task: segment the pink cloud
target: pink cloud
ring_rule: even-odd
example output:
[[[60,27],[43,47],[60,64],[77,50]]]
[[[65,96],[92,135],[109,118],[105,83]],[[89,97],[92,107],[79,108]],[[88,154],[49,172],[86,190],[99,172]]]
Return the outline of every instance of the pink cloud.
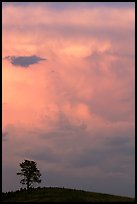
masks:
[[[102,177],[107,175],[107,170],[110,171],[110,176],[121,175],[122,172],[113,172],[112,168],[113,164],[109,158],[110,150],[113,146],[108,147],[106,141],[110,139],[112,141],[115,137],[123,141],[123,150],[119,151],[119,145],[112,153],[114,162],[123,167],[126,159],[128,165],[127,172],[129,179],[129,157],[124,158],[124,153],[131,150],[134,139],[134,34],[134,9],[124,8],[113,8],[109,9],[101,8],[85,9],[79,8],[75,10],[69,9],[66,11],[58,12],[43,6],[25,8],[13,6],[7,6],[3,8],[3,42],[3,58],[7,56],[24,56],[37,55],[48,60],[30,66],[26,69],[14,66],[8,61],[2,59],[2,99],[3,103],[2,114],[2,127],[4,132],[7,132],[7,141],[3,141],[3,164],[9,166],[17,165],[24,157],[33,158],[37,158],[42,168],[50,171],[67,172],[66,175],[69,174],[67,169],[69,166],[70,176],[76,175],[78,166],[80,166],[79,177],[83,174],[83,167],[85,173],[90,174],[91,171],[95,177]],[[106,158],[105,163],[108,169],[104,167],[99,158],[102,154]],[[93,153],[96,159],[89,157]],[[100,169],[102,167],[104,172],[102,173]],[[118,158],[117,150],[120,155]],[[122,178],[126,178],[124,174]],[[45,165],[44,156],[46,161]]]

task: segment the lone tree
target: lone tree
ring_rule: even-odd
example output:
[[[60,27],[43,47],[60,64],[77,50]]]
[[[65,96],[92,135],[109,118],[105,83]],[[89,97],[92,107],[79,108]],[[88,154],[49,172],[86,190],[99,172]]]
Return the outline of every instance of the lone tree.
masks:
[[[32,184],[36,182],[36,183],[40,183],[41,181],[40,177],[41,175],[40,171],[37,169],[36,164],[37,166],[36,162],[27,160],[23,161],[25,162],[20,163],[21,171],[22,172],[19,172],[16,174],[24,177],[20,182],[21,184],[22,182],[22,184],[27,186],[27,189],[28,191],[31,186],[32,188]]]

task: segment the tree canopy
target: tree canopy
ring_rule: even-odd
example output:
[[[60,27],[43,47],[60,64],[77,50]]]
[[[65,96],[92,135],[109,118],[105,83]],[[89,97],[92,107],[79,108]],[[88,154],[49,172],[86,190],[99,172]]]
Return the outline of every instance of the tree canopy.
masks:
[[[32,188],[33,183],[40,183],[41,181],[40,176],[41,178],[41,174],[39,170],[38,168],[37,170],[37,163],[35,161],[25,160],[24,162],[20,163],[21,171],[22,172],[18,172],[17,175],[23,176],[23,179],[21,179],[20,183],[22,183],[22,184],[27,186],[27,191],[31,186]]]

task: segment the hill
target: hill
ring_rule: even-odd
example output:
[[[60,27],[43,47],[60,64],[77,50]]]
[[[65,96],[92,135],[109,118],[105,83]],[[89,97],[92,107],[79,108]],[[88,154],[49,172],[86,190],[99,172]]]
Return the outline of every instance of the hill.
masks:
[[[135,199],[127,197],[118,196],[106,194],[91,192],[84,191],[80,190],[71,189],[63,188],[47,188],[43,187],[45,188],[40,188],[30,189],[28,193],[25,189],[19,191],[19,190],[14,192],[2,193],[2,202],[135,202]]]

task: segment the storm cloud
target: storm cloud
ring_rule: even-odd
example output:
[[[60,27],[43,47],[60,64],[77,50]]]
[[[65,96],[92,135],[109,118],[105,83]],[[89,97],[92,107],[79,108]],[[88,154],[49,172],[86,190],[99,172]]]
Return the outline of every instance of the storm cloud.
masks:
[[[9,60],[12,65],[17,66],[25,67],[26,68],[33,64],[36,64],[43,60],[47,60],[44,58],[42,58],[38,56],[34,55],[30,56],[7,56],[3,59]]]
[[[8,140],[3,143],[3,191],[16,189],[20,186],[15,176],[20,162],[25,159],[34,159],[38,164],[39,168],[42,172],[42,177],[43,185],[55,186],[78,187],[84,190],[86,189],[99,192],[134,196],[134,157],[135,119],[134,117],[135,107],[134,46],[135,41],[134,28],[135,17],[134,4],[130,3],[98,3],[89,2],[83,4],[59,3],[54,2],[51,6],[47,3],[33,2],[3,3],[2,34],[2,42],[3,46],[2,55],[2,99],[4,103],[2,110],[2,127],[6,139],[6,132],[8,132]]]

